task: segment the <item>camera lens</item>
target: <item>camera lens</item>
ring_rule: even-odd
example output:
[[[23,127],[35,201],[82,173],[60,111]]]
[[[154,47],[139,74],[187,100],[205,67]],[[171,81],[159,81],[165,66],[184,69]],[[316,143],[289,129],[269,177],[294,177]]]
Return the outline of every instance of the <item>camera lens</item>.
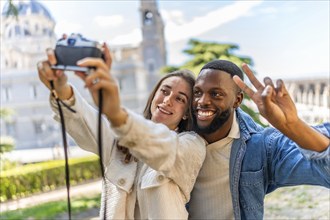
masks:
[[[76,41],[76,39],[69,38],[68,41],[68,45],[70,46],[74,46],[74,45]]]

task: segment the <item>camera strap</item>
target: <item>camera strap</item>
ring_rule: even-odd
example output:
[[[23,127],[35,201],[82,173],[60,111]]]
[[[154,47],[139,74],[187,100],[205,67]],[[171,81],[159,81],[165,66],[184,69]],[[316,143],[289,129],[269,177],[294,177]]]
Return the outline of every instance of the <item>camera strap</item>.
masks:
[[[102,141],[102,117],[103,99],[103,95],[102,90],[101,88],[98,92],[98,97],[99,103],[98,107],[99,111],[98,116],[98,140],[99,160],[101,172],[102,177],[104,186],[104,207],[103,216],[104,220],[106,220],[107,198],[107,185],[105,177],[105,172],[103,164],[103,160]]]
[[[65,161],[65,177],[66,181],[67,197],[67,203],[69,219],[71,220],[71,211],[70,192],[70,177],[68,159],[68,148],[67,144],[66,131],[65,127],[63,111],[61,105],[62,104],[66,107],[71,111],[75,113],[76,111],[71,108],[67,105],[61,100],[59,99],[55,89],[53,80],[51,80],[50,83],[52,96],[54,97],[57,103],[59,111],[62,131],[62,137],[64,149]]]
[[[76,111],[66,104],[61,100],[59,98],[56,92],[53,80],[51,80],[50,83],[52,96],[54,97],[56,101],[58,106],[61,124],[62,136],[64,149],[65,159],[65,174],[67,193],[67,203],[69,220],[71,220],[71,212],[70,189],[70,177],[68,159],[68,150],[65,125],[63,111],[61,105],[61,104],[67,108],[69,110],[74,113],[76,113]],[[99,160],[100,166],[103,183],[105,188],[104,199],[104,209],[103,216],[104,220],[106,220],[107,198],[107,193],[105,177],[105,173],[103,163],[102,140],[102,113],[103,99],[102,90],[101,88],[98,92],[99,107],[98,120],[98,140]]]

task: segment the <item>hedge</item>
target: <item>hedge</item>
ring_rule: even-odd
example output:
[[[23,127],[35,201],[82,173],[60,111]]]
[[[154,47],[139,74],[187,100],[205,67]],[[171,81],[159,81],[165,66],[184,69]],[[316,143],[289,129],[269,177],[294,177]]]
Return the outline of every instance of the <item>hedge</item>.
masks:
[[[0,172],[0,201],[4,202],[8,200],[13,200],[31,195],[35,193],[46,192],[66,185],[65,180],[65,164],[64,160],[53,161],[31,164]],[[100,178],[101,176],[100,166],[98,156],[69,159],[70,185],[75,185],[86,181]]]

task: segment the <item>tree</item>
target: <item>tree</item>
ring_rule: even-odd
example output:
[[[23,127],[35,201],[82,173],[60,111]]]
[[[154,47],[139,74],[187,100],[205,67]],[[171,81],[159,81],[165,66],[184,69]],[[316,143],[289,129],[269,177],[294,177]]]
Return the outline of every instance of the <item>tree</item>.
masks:
[[[180,69],[189,69],[197,75],[202,67],[207,63],[213,60],[218,59],[228,60],[234,63],[238,66],[241,67],[243,63],[250,64],[248,65],[253,65],[253,61],[251,57],[235,55],[232,51],[239,49],[239,46],[235,44],[222,44],[215,42],[203,42],[196,39],[191,39],[188,43],[188,49],[184,50],[183,52],[189,55],[191,59],[184,63],[181,67],[175,66],[168,66],[164,67],[161,71],[163,73],[168,73]],[[244,103],[240,107],[246,112],[257,122],[263,126],[266,126],[262,121],[261,115],[252,108],[248,106],[252,105],[251,104],[249,98],[247,97],[246,101],[248,105]]]
[[[15,142],[13,138],[9,136],[5,136],[1,135],[0,138],[0,155],[6,152],[8,152],[12,150],[14,148]],[[0,110],[0,120],[4,120],[5,121],[9,119],[10,115],[14,114],[12,113],[14,112],[10,109],[2,108]]]
[[[13,2],[13,0],[8,0],[9,8],[8,6],[8,11],[6,13],[7,18],[8,16],[13,15],[17,18],[18,18],[18,9]]]
[[[183,52],[187,54],[192,58],[189,60],[180,67],[172,66],[167,66],[162,69],[162,73],[167,73],[179,69],[188,69],[192,71],[196,74],[198,74],[203,65],[211,61],[216,59],[220,59],[229,60],[240,66],[241,66],[243,62],[253,66],[253,62],[250,57],[234,55],[233,50],[239,49],[239,46],[234,44],[222,44],[215,42],[203,42],[195,39],[191,39],[188,43],[189,48],[183,51]]]

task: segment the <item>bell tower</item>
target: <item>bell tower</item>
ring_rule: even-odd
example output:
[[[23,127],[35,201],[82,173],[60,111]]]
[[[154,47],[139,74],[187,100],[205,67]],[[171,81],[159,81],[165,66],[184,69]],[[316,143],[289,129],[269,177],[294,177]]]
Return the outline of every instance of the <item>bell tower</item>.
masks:
[[[160,77],[159,71],[162,67],[166,65],[166,50],[164,32],[164,24],[162,20],[161,16],[159,12],[156,0],[140,0],[140,8],[142,27],[142,34],[143,38],[141,47],[144,66],[145,70],[146,68],[148,82],[147,83],[149,92],[153,88]]]

